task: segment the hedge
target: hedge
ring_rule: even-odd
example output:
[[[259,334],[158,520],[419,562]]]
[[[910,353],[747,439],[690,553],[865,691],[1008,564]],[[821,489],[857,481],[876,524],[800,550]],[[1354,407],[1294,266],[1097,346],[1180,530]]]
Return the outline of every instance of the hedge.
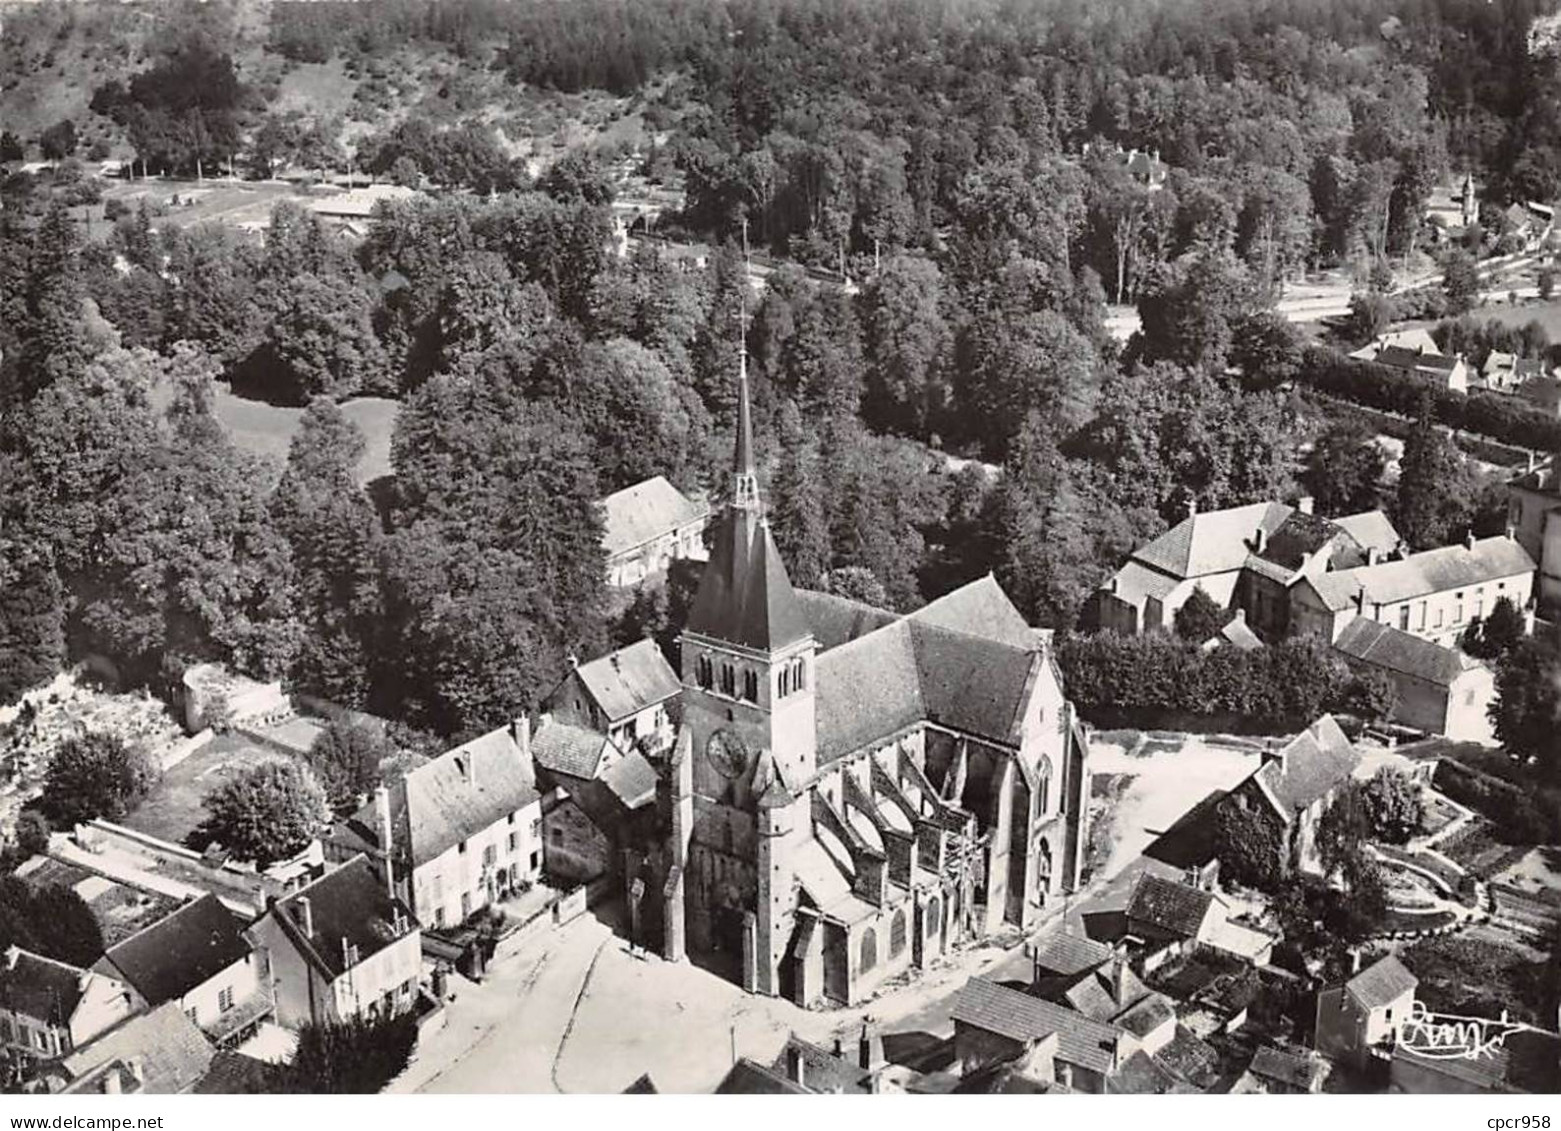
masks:
[[[1355,678],[1333,651],[1311,637],[1288,639],[1274,646],[1248,651],[1226,646],[1206,652],[1168,633],[1158,632],[1132,636],[1103,632],[1065,637],[1057,650],[1067,692],[1085,718],[1096,724],[1163,725],[1166,719],[1238,719],[1252,729],[1270,733],[1300,729],[1325,712],[1344,709]]]
[[[1543,809],[1534,792],[1449,758],[1442,758],[1438,763],[1432,784],[1448,797],[1465,805],[1490,821],[1499,840],[1512,844],[1540,844],[1553,839],[1558,830],[1558,814]]]
[[[1450,390],[1430,377],[1347,356],[1334,349],[1314,345],[1306,348],[1296,380],[1324,393],[1411,419],[1418,415],[1423,396],[1431,394],[1436,421],[1454,429],[1476,433],[1523,448],[1550,451],[1561,448],[1561,420],[1516,397],[1487,391],[1463,393]]]

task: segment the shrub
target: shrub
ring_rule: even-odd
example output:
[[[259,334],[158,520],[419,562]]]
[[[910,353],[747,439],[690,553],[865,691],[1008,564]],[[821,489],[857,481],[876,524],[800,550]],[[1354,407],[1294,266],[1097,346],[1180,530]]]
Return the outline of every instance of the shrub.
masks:
[[[1424,816],[1424,800],[1419,783],[1401,769],[1384,767],[1363,786],[1362,798],[1373,834],[1392,844],[1405,844],[1420,827]]]
[[[107,734],[89,733],[66,740],[57,751],[47,773],[40,802],[41,809],[56,827],[66,828],[91,819],[121,820],[149,792],[157,777],[157,769],[144,750]]]
[[[289,856],[304,848],[331,818],[324,790],[308,766],[289,760],[279,759],[262,763],[217,787],[205,800],[209,817],[202,831],[240,859],[251,860],[261,867]]]

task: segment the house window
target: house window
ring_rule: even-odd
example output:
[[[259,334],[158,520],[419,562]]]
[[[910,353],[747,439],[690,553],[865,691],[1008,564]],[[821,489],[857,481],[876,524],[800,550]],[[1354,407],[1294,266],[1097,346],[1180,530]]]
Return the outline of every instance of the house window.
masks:
[[[518,834],[513,832],[508,834],[507,841],[507,853],[511,855],[515,854],[518,850]]]
[[[1427,625],[1428,603],[1423,601],[1419,604],[1418,619],[1418,628],[1423,631]]]
[[[1439,628],[1443,627],[1445,620],[1445,608],[1439,607],[1437,611],[1436,623],[1436,627]]]
[[[507,817],[507,824],[512,826],[516,823],[517,815],[516,813],[510,813]]]
[[[193,1024],[198,1024],[198,1011],[196,1007],[190,1007],[185,1010],[186,1015]]]
[[[864,973],[871,970],[876,964],[877,958],[877,948],[876,933],[872,928],[868,928],[863,934],[860,946],[859,972]]]
[[[435,925],[436,929],[444,927],[446,918],[445,913],[445,909],[442,905],[435,909]]]
[[[226,1012],[232,1009],[234,1005],[234,999],[232,987],[223,987],[219,992],[218,998],[219,1010],[222,1012]]]
[[[530,859],[530,869],[533,874],[537,873],[541,867],[541,855],[540,850],[532,852]]]
[[[1403,631],[1408,631],[1410,626],[1410,608],[1407,604],[1399,609],[1399,628]]]
[[[461,915],[463,921],[471,914],[471,897],[470,893],[462,893],[461,898]]]
[[[1475,610],[1474,614],[1476,618],[1483,618],[1484,614],[1484,599],[1483,592],[1477,592],[1475,599]]]
[[[1457,624],[1462,622],[1464,618],[1464,607],[1461,594],[1460,594],[1454,607],[1454,618],[1453,623]]]
[[[494,844],[490,844],[484,847],[482,858],[482,863],[485,868],[491,867],[496,863],[497,855],[497,846]]]
[[[551,842],[555,845],[562,845],[564,837],[562,828],[556,826],[550,830],[550,836]]]

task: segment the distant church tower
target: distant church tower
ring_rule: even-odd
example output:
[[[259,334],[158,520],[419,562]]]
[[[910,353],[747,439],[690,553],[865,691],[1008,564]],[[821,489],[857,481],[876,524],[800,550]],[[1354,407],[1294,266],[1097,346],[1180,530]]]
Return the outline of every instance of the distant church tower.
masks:
[[[718,521],[710,558],[680,641],[684,739],[692,767],[675,776],[674,788],[692,792],[692,824],[687,836],[683,877],[687,949],[723,965],[751,991],[777,994],[781,957],[790,936],[794,898],[788,847],[810,831],[806,785],[817,772],[814,666],[817,649],[765,520],[754,459],[745,348],[739,366],[737,429],[730,505]]]

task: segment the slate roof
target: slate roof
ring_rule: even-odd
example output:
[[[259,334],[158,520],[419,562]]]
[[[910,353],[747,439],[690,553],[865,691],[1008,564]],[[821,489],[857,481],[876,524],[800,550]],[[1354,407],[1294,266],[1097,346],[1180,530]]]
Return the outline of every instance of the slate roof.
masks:
[[[890,734],[928,721],[1003,744],[1015,744],[1018,716],[1044,655],[1040,651],[953,631],[909,617],[821,655],[817,661],[816,695],[819,762],[823,765]]]
[[[691,500],[676,488],[664,476],[656,476],[609,495],[601,501],[604,511],[603,546],[609,558],[628,552],[706,516],[707,508]]]
[[[1250,776],[1279,807],[1287,821],[1295,811],[1306,809],[1340,783],[1350,777],[1360,760],[1348,738],[1330,715],[1324,715],[1277,752],[1280,756],[1266,761]]]
[[[1537,566],[1517,540],[1501,535],[1475,541],[1472,548],[1464,543],[1417,553],[1403,559],[1324,574],[1311,580],[1331,611],[1340,611],[1352,605],[1360,588],[1364,587],[1368,604],[1391,604],[1425,595],[1472,586],[1533,571]]]
[[[409,772],[392,793],[393,817],[397,827],[410,829],[410,848],[413,867],[420,866],[500,820],[538,801],[533,759],[518,741],[510,727],[502,727],[453,749]]]
[[[1336,524],[1327,519],[1295,509],[1269,537],[1260,557],[1292,571],[1300,567],[1305,559],[1342,533]]]
[[[1127,912],[1128,919],[1144,922],[1185,938],[1196,938],[1215,896],[1210,892],[1145,872],[1135,885]]]
[[[1264,647],[1263,642],[1250,627],[1243,616],[1238,615],[1227,623],[1220,631],[1205,644],[1206,648],[1223,642],[1242,651],[1253,651]]]
[[[1365,1009],[1373,1009],[1389,1005],[1418,986],[1418,979],[1395,955],[1387,955],[1372,965],[1363,969],[1345,984],[1346,992]]]
[[[1137,561],[1129,560],[1112,577],[1112,595],[1140,609],[1147,597],[1153,597],[1162,601],[1183,582],[1179,579],[1149,567]]]
[[[845,597],[813,590],[799,589],[795,591],[796,599],[809,626],[820,654],[891,624],[900,619],[898,615]]]
[[[1117,1025],[1123,1023],[1117,1017],[1151,993],[1129,967],[1122,966],[1120,993],[1111,961],[1081,976],[1061,994],[1062,1001],[1084,1015],[1098,1021],[1116,1020]]]
[[[245,922],[228,910],[214,894],[205,894],[107,951],[102,960],[112,966],[113,976],[120,977],[139,992],[150,1007],[178,999],[227,968],[248,958],[253,948],[244,934]]]
[[[1162,994],[1150,992],[1114,1018],[1114,1022],[1133,1035],[1142,1037],[1154,1031],[1167,1022],[1174,1022],[1177,1016],[1174,1004]]]
[[[579,666],[575,673],[610,723],[616,723],[677,695],[681,689],[680,680],[653,639],[647,638]]]
[[[544,718],[532,732],[531,749],[536,766],[551,772],[588,780],[595,777],[602,753],[609,740],[600,732],[555,718]]]
[[[1449,373],[1463,360],[1458,357],[1451,357],[1444,355],[1423,353],[1397,346],[1389,346],[1378,351],[1373,360],[1377,363],[1395,368],[1422,372]]]
[[[1112,946],[1060,929],[1050,934],[1039,945],[1035,958],[1036,973],[1071,977],[1092,969],[1111,959],[1115,953]]]
[[[1130,1095],[1190,1094],[1197,1091],[1151,1055],[1140,1049],[1127,1059],[1108,1085],[1108,1093]]]
[[[1333,647],[1348,657],[1361,663],[1414,677],[1446,688],[1477,663],[1458,650],[1444,647],[1391,626],[1360,616],[1352,619],[1341,632]]]
[[[1211,1086],[1218,1074],[1219,1052],[1184,1025],[1179,1023],[1171,1040],[1154,1054],[1156,1061],[1199,1088]]]
[[[1122,1032],[1118,1027],[1092,1020],[1070,1009],[974,976],[962,988],[953,1007],[953,1020],[1020,1042],[1029,1042],[1055,1032],[1059,1038],[1058,1059],[1103,1074],[1111,1073],[1115,1064],[1115,1051]]]
[[[1305,1090],[1309,1090],[1322,1070],[1322,1065],[1308,1056],[1284,1051],[1266,1045],[1259,1048],[1252,1058],[1249,1071],[1255,1076]]]
[[[326,874],[308,886],[277,901],[271,912],[302,955],[333,980],[345,973],[344,945],[356,949],[359,964],[406,935],[414,922],[410,911],[400,899],[391,897],[365,856],[359,856]],[[306,939],[298,919],[299,899],[308,898],[313,931]],[[395,923],[398,916],[404,927],[398,932]]]
[[[191,1090],[210,1069],[216,1050],[176,1002],[169,1001],[145,1014],[135,1016],[65,1059],[62,1065],[73,1078],[80,1078],[112,1060],[140,1060],[143,1072],[142,1092],[146,1094],[178,1094]]]
[[[809,637],[810,631],[766,523],[742,508],[729,508],[719,521],[713,547],[691,609],[686,631],[760,651],[777,651]]]
[[[1203,512],[1190,516],[1134,553],[1135,560],[1181,579],[1238,570],[1244,565],[1259,526],[1270,537],[1293,512],[1294,508],[1276,502],[1262,502],[1217,511]]]
[[[1027,649],[1035,647],[1035,639],[1033,631],[992,574],[987,574],[927,604],[909,615],[909,619],[924,624],[1004,643],[1016,648]]]
[[[1369,359],[1374,358],[1379,350],[1386,348],[1397,347],[1433,356],[1442,353],[1430,333],[1421,327],[1387,333],[1358,350],[1351,353],[1351,357]]]
[[[86,970],[13,946],[5,954],[0,966],[0,1002],[6,1009],[50,1025],[66,1026],[80,1002],[90,978],[97,976]]]

